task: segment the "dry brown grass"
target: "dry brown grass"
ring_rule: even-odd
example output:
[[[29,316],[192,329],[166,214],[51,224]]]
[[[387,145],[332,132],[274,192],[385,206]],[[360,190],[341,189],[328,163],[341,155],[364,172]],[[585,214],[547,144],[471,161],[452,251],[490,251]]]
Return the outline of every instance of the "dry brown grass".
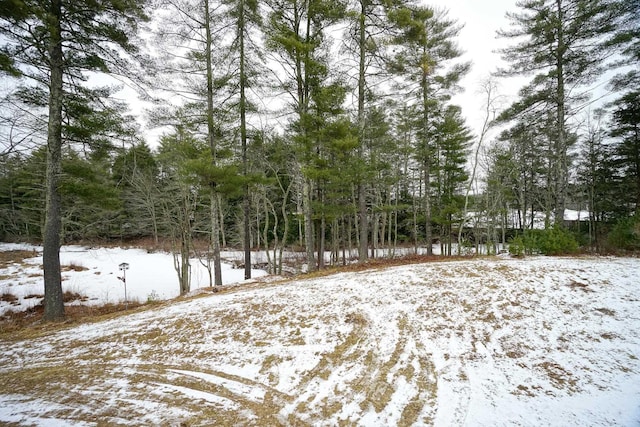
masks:
[[[354,263],[345,265],[329,266],[321,270],[316,270],[312,272],[301,274],[299,278],[310,278],[323,277],[338,273],[349,272],[359,272],[369,270],[380,270],[392,267],[415,264],[419,264],[437,262],[453,262],[473,259],[488,258],[485,256],[476,256],[472,255],[466,256],[447,256],[431,255],[433,256],[409,254],[404,256],[393,258],[380,258],[370,259],[362,263]]]
[[[17,297],[13,294],[8,292],[4,292],[4,293],[0,295],[0,301],[9,302],[9,303],[13,303],[18,301],[18,297]]]
[[[127,306],[123,303],[115,304],[111,303],[102,305],[65,305],[65,316],[64,321],[49,323],[43,321],[44,306],[40,304],[26,310],[16,311],[10,310],[0,317],[0,339],[17,340],[27,337],[36,337],[55,330],[65,329],[69,327],[84,323],[88,323],[101,321],[149,308],[152,305],[144,305],[138,302],[129,302]],[[84,300],[87,298],[77,294],[65,292],[70,301]]]
[[[36,251],[16,250],[10,251],[0,251],[0,268],[6,268],[9,266],[17,263],[20,264],[24,263],[24,260],[38,256],[38,254]]]
[[[61,271],[73,271],[77,272],[89,270],[88,268],[74,262],[61,266]]]

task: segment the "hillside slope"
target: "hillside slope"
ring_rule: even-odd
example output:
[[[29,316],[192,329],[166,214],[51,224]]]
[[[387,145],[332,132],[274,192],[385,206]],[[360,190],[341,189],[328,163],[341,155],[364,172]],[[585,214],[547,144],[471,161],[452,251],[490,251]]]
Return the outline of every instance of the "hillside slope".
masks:
[[[0,341],[0,422],[34,425],[61,422],[72,425],[357,425],[369,426],[414,425],[459,426],[538,425],[579,426],[639,425],[640,416],[640,260],[612,258],[531,258],[523,260],[477,260],[420,264],[293,281],[287,284],[259,286],[182,302],[97,323],[78,326],[33,339]]]

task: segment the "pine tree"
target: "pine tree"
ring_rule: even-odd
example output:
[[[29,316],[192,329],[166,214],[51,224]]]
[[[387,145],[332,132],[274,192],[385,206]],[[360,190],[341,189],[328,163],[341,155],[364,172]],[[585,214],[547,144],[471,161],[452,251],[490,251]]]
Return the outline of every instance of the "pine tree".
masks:
[[[400,6],[392,2],[373,0],[357,0],[351,3],[350,12],[347,16],[351,18],[349,27],[345,33],[346,49],[357,63],[353,68],[357,75],[353,78],[357,81],[355,97],[357,101],[356,122],[360,165],[355,169],[358,173],[356,185],[357,189],[359,237],[359,261],[364,262],[368,256],[369,218],[367,196],[367,189],[375,175],[375,166],[367,164],[366,160],[367,154],[366,139],[368,126],[374,124],[367,120],[367,110],[374,97],[372,88],[379,80],[384,71],[384,56],[385,36],[388,36],[391,27],[385,13],[392,8]]]
[[[421,113],[421,119],[418,130],[419,140],[416,147],[416,159],[421,166],[424,188],[423,205],[427,254],[432,255],[432,210],[431,189],[432,165],[434,153],[434,133],[436,118],[453,93],[458,89],[457,84],[469,69],[470,64],[454,62],[462,53],[456,44],[455,39],[461,29],[454,21],[447,18],[445,11],[438,11],[428,7],[405,7],[392,10],[389,17],[397,28],[397,33],[392,41],[396,54],[389,63],[390,70],[402,78],[399,87],[402,94],[409,93],[413,95]]]
[[[48,91],[48,107],[46,191],[46,217],[44,231],[44,248],[43,259],[45,298],[45,320],[61,320],[64,316],[59,258],[61,223],[61,210],[60,181],[62,158],[62,135],[64,93],[86,79],[85,71],[125,71],[123,51],[129,56],[137,51],[131,39],[140,20],[146,18],[143,10],[144,2],[133,0],[98,0],[88,4],[71,0],[50,0],[37,2],[17,0],[3,2],[0,6],[0,33],[5,39],[0,50],[0,65],[5,72],[27,78]]]
[[[162,106],[156,114],[155,120],[160,124],[173,123],[180,126],[187,124],[195,126],[198,134],[203,135],[209,145],[211,168],[218,170],[227,166],[229,155],[227,132],[235,121],[229,108],[223,100],[233,98],[229,91],[233,74],[229,69],[229,58],[227,54],[218,56],[218,52],[228,52],[224,43],[227,31],[224,9],[221,4],[207,0],[203,1],[185,0],[165,0],[165,8],[158,11],[162,23],[156,35],[159,44],[164,46],[159,73],[171,93],[182,100],[168,107]],[[211,239],[216,287],[222,285],[221,259],[220,254],[221,214],[221,195],[219,188],[224,184],[213,180],[208,183],[210,192],[210,205]],[[246,16],[234,9],[233,13],[237,19]],[[242,80],[246,85],[246,76]]]
[[[602,249],[602,239],[606,224],[628,215],[627,203],[619,203],[623,200],[627,200],[630,194],[622,184],[622,177],[619,169],[614,166],[617,161],[614,151],[615,147],[606,140],[607,132],[603,124],[603,111],[598,111],[587,121],[587,130],[583,138],[577,171],[577,181],[584,195],[589,214],[589,223],[588,232],[589,244],[594,246],[596,250]]]
[[[326,43],[326,33],[329,27],[341,19],[345,9],[344,4],[333,0],[310,0],[306,2],[299,2],[295,0],[276,0],[270,2],[271,11],[267,28],[267,46],[273,54],[277,56],[284,71],[285,78],[278,82],[278,86],[291,96],[291,107],[295,115],[290,127],[292,137],[295,142],[301,185],[301,193],[304,221],[305,248],[308,268],[312,270],[316,268],[314,228],[313,195],[313,183],[305,173],[311,165],[318,149],[319,123],[325,120],[322,116],[328,112],[321,107],[342,108],[341,103],[344,98],[344,92],[339,82],[331,82]]]
[[[163,189],[163,193],[160,199],[162,208],[162,226],[165,232],[170,236],[173,248],[174,265],[178,278],[181,295],[190,292],[191,274],[190,258],[192,257],[194,228],[198,222],[199,213],[202,209],[200,200],[205,198],[212,178],[208,177],[203,179],[203,169],[211,170],[210,150],[208,144],[203,140],[198,138],[191,127],[187,125],[176,125],[172,131],[162,136],[157,158],[162,170],[160,181]]]
[[[249,89],[255,86],[264,58],[262,52],[262,48],[254,39],[261,35],[262,17],[259,1],[254,0],[226,0],[221,2],[228,8],[222,19],[229,22],[230,27],[234,28],[234,35],[231,44],[226,48],[233,70],[227,83],[227,90],[237,98],[237,105],[232,108],[237,111],[239,126],[241,172],[245,179],[242,207],[243,215],[242,228],[244,255],[244,273],[245,279],[251,278],[251,234],[250,230],[251,218],[251,199],[249,183],[252,179],[249,169],[249,150],[248,143],[250,139],[247,114],[251,112],[254,108],[250,102]]]
[[[112,176],[115,186],[119,189],[123,207],[121,218],[123,224],[120,233],[121,238],[127,238],[148,236],[150,232],[156,245],[159,243],[159,202],[161,189],[158,183],[159,168],[155,158],[148,145],[143,141],[129,148],[120,150],[113,161]]]
[[[635,214],[640,214],[640,90],[635,90],[627,93],[617,100],[615,109],[612,114],[613,118],[612,129],[609,135],[617,140],[614,150],[617,167],[625,178],[622,184],[626,190],[627,196],[620,200],[622,206],[629,206],[631,211]]]
[[[437,206],[438,210],[435,215],[441,225],[441,239],[446,246],[446,254],[451,255],[452,243],[453,223],[460,223],[463,204],[462,189],[468,178],[468,174],[466,170],[466,163],[469,145],[472,138],[471,134],[464,124],[460,108],[456,106],[450,106],[445,110],[442,118],[436,123],[435,132],[435,145],[437,153],[434,173],[437,177],[438,193],[440,200]]]
[[[509,120],[527,112],[527,123],[548,126],[547,132],[551,162],[554,166],[549,184],[554,205],[553,211],[556,224],[562,225],[567,197],[570,160],[568,154],[573,139],[569,119],[576,113],[578,105],[588,100],[588,90],[580,92],[577,88],[586,88],[603,72],[605,61],[612,51],[606,47],[604,38],[611,34],[615,27],[616,20],[615,9],[605,0],[521,0],[517,4],[521,12],[507,14],[514,26],[513,30],[499,32],[500,36],[518,40],[518,42],[502,51],[503,57],[509,64],[509,68],[502,71],[502,75],[534,75],[531,81],[520,91],[520,99],[501,118]]]

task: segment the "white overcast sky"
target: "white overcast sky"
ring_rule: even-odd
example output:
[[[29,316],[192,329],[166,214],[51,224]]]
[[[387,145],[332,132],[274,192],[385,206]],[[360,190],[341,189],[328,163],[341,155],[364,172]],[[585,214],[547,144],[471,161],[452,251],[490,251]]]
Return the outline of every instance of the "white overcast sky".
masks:
[[[464,26],[457,40],[460,48],[465,52],[461,60],[473,62],[470,73],[461,81],[465,91],[454,98],[453,102],[462,107],[463,113],[467,120],[467,124],[477,137],[480,133],[485,116],[484,108],[485,104],[483,96],[480,92],[480,84],[484,80],[502,64],[499,53],[495,52],[499,47],[507,45],[508,40],[496,39],[496,31],[500,29],[507,29],[509,22],[505,15],[509,12],[517,11],[516,0],[490,0],[486,1],[470,0],[423,0],[424,4],[440,9],[445,9],[449,11],[448,16]],[[500,79],[499,83],[498,92],[504,105],[513,101],[520,86],[525,81],[520,78],[517,82]],[[145,129],[147,140],[152,146],[156,145],[160,130]],[[140,106],[133,104],[134,113],[141,113]]]
[[[485,99],[479,91],[481,82],[489,77],[491,73],[504,64],[497,50],[501,47],[510,45],[508,40],[496,38],[496,32],[500,29],[508,29],[509,21],[506,17],[506,12],[517,12],[516,0],[490,0],[486,1],[470,0],[425,0],[425,4],[433,7],[447,9],[449,18],[454,19],[464,26],[458,38],[458,45],[465,52],[462,59],[473,63],[470,73],[461,81],[465,91],[454,98],[454,102],[462,107],[468,126],[477,136],[480,132],[485,115]],[[498,79],[498,94],[501,102],[504,106],[514,100],[520,87],[525,80],[521,79]]]

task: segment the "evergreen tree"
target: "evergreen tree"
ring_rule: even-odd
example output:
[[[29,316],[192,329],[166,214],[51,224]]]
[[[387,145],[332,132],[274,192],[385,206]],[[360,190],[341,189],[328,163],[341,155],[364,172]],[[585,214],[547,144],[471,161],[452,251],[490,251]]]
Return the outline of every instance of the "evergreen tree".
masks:
[[[613,122],[610,134],[616,141],[614,152],[617,167],[624,178],[623,184],[626,196],[620,200],[622,206],[627,206],[629,210],[636,215],[640,214],[640,90],[626,92],[627,93],[617,100],[615,109],[612,114]]]
[[[0,6],[0,33],[5,40],[0,48],[0,65],[5,72],[28,78],[48,91],[47,165],[46,176],[46,217],[44,231],[44,248],[43,259],[45,298],[45,320],[58,320],[64,317],[59,256],[61,225],[61,208],[60,181],[62,158],[62,142],[63,104],[65,88],[73,88],[86,79],[85,71],[124,71],[122,51],[135,54],[136,48],[131,37],[136,30],[138,21],[145,18],[143,10],[144,2],[132,0],[98,0],[89,4],[68,0],[49,0],[39,2],[13,0],[3,2]]]
[[[452,224],[461,222],[461,216],[464,200],[462,196],[463,184],[467,181],[468,177],[466,166],[469,144],[472,139],[471,133],[466,127],[459,106],[450,106],[445,110],[444,115],[435,126],[435,144],[437,155],[435,161],[435,167],[436,183],[438,187],[437,192],[439,199],[435,216],[441,225],[441,240],[445,245],[447,255],[452,255]]]
[[[190,292],[191,276],[191,267],[190,260],[193,249],[193,231],[196,220],[196,214],[201,193],[200,180],[192,166],[208,149],[208,145],[195,137],[191,129],[185,126],[177,126],[173,131],[164,135],[161,139],[158,154],[158,161],[162,169],[160,180],[163,190],[163,194],[161,198],[162,214],[162,226],[166,233],[170,236],[173,248],[174,265],[178,278],[181,295]]]
[[[322,116],[331,111],[323,108],[341,109],[345,92],[340,82],[331,82],[328,61],[326,33],[329,27],[342,18],[345,9],[344,4],[334,0],[311,0],[301,3],[294,0],[274,0],[269,3],[271,11],[267,28],[267,46],[279,59],[285,76],[277,85],[291,97],[291,108],[296,116],[289,127],[295,143],[299,169],[301,173],[301,194],[304,222],[305,246],[308,269],[312,270],[316,267],[314,229],[314,215],[312,203],[313,193],[313,183],[305,172],[309,170],[319,149],[318,144],[324,142],[319,138],[320,124],[327,119]]]
[[[197,133],[203,135],[209,145],[211,168],[224,168],[230,154],[225,134],[236,122],[224,100],[234,97],[229,92],[229,83],[233,78],[233,73],[229,71],[228,55],[217,55],[217,52],[227,52],[223,43],[227,34],[222,5],[208,0],[203,1],[181,0],[165,0],[164,8],[158,11],[162,24],[157,31],[157,40],[164,45],[160,75],[165,83],[162,88],[169,87],[174,96],[180,97],[182,101],[159,110],[156,114],[155,121],[162,125],[169,123],[179,126],[187,124],[195,126]],[[215,286],[222,286],[222,277],[220,251],[221,214],[219,183],[215,181],[209,182],[211,215],[211,239],[214,262]],[[231,14],[238,19],[247,16],[235,9]],[[241,80],[246,84],[246,75]]]
[[[120,237],[124,239],[152,235],[155,243],[159,244],[159,221],[160,209],[159,200],[162,192],[158,182],[159,168],[154,155],[148,145],[143,141],[131,147],[120,150],[113,162],[112,175],[115,186],[119,189],[123,207],[121,215],[121,224]]]
[[[384,53],[385,37],[389,35],[391,27],[386,15],[387,11],[399,5],[390,2],[374,0],[354,0],[350,6],[349,21],[350,25],[345,33],[345,50],[358,62],[352,71],[358,74],[353,78],[357,81],[355,97],[357,101],[356,121],[360,164],[355,170],[358,174],[356,178],[358,205],[359,239],[359,262],[367,260],[369,228],[367,189],[375,175],[375,166],[366,163],[366,158],[368,154],[366,144],[367,130],[373,123],[368,121],[367,110],[374,97],[372,87],[378,83],[385,67]]]
[[[392,41],[396,54],[389,63],[391,70],[402,78],[399,85],[401,94],[412,94],[420,110],[419,139],[416,149],[416,159],[421,165],[424,189],[424,205],[425,237],[428,255],[432,255],[432,198],[431,191],[432,165],[434,153],[434,137],[436,118],[452,95],[458,89],[457,84],[470,68],[470,64],[454,62],[462,53],[456,44],[455,37],[459,34],[460,28],[454,21],[447,18],[445,11],[438,11],[428,7],[395,8],[389,15],[398,32]]]
[[[521,0],[517,4],[521,12],[508,14],[514,29],[499,32],[500,36],[519,41],[502,51],[503,57],[509,64],[509,68],[502,71],[502,75],[534,75],[531,81],[520,91],[520,100],[502,115],[503,120],[513,119],[526,112],[528,124],[548,126],[547,133],[553,171],[548,184],[553,196],[555,224],[562,225],[567,197],[570,161],[568,153],[573,140],[569,120],[576,112],[577,107],[588,99],[588,90],[580,92],[577,88],[586,88],[603,72],[606,59],[611,53],[603,39],[611,34],[616,25],[616,9],[606,0]]]
[[[26,154],[19,152],[0,157],[0,222],[1,226],[0,238],[10,240],[38,241],[42,236],[42,229],[44,213],[44,176],[46,153],[45,149],[41,148]]]
[[[625,207],[626,203],[619,203],[623,200],[628,200],[629,195],[622,183],[622,177],[619,170],[614,166],[617,160],[613,151],[614,147],[606,141],[607,132],[601,124],[603,112],[599,111],[587,123],[588,128],[583,139],[577,171],[578,183],[584,193],[589,214],[588,240],[598,251],[602,246],[602,239],[606,224],[628,215],[628,211]],[[620,208],[625,211],[621,216]]]
[[[251,219],[249,185],[248,143],[249,139],[248,131],[247,114],[251,107],[247,90],[251,88],[258,73],[259,64],[263,57],[261,49],[253,40],[252,36],[262,25],[262,18],[260,13],[259,2],[255,0],[226,0],[225,2],[229,8],[228,16],[235,28],[235,37],[230,47],[236,68],[235,77],[230,83],[234,86],[233,92],[237,92],[238,104],[240,147],[242,168],[242,174],[245,179],[243,203],[243,223],[244,275],[245,279],[251,278],[251,242],[250,227]]]

